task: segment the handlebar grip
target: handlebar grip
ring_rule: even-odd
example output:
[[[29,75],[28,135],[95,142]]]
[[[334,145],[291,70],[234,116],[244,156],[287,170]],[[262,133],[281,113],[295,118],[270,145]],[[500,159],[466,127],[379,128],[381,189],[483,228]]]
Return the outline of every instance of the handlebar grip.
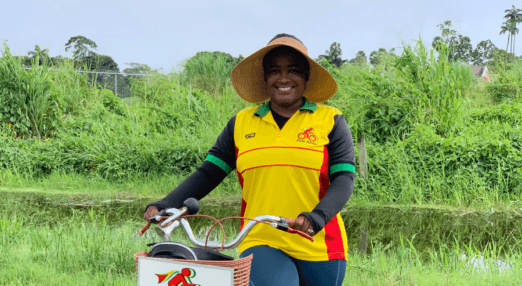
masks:
[[[295,233],[298,234],[303,237],[311,241],[312,243],[314,240],[315,239],[311,236],[301,231],[293,229],[294,228],[289,228],[287,232],[291,233]]]
[[[286,231],[289,233],[294,233],[298,234],[303,237],[311,241],[312,243],[314,240],[315,239],[311,236],[301,231],[293,229],[293,228],[295,224],[295,219],[289,218],[284,218],[284,219],[290,228],[289,227]]]
[[[140,233],[138,234],[143,235],[144,232],[150,227],[151,223],[152,222],[147,223],[143,228],[143,229],[138,232]]]

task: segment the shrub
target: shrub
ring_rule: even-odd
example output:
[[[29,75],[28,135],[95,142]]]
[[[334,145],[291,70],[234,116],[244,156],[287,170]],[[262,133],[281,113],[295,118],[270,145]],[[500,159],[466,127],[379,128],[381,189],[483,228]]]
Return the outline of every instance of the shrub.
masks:
[[[45,137],[52,136],[60,124],[61,110],[63,102],[56,91],[56,88],[52,82],[48,71],[49,67],[46,64],[38,65],[38,57],[33,61],[31,69],[27,70],[22,64],[20,59],[11,55],[8,45],[4,45],[5,49],[3,57],[0,61],[0,121],[9,124],[17,135],[22,137],[31,136]]]

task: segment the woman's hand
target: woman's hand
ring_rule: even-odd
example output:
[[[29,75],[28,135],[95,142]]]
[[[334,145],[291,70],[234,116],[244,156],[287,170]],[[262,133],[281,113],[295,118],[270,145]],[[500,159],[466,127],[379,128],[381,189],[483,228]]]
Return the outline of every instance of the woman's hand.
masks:
[[[146,219],[148,223],[151,223],[150,218],[151,218],[155,216],[159,213],[158,209],[154,206],[149,206],[146,210],[144,214],[145,221]],[[152,223],[158,223],[156,221]]]
[[[299,215],[297,219],[295,220],[295,224],[292,226],[290,226],[294,229],[302,231],[307,234],[311,236],[314,236],[315,234],[311,223],[307,217],[303,215]]]

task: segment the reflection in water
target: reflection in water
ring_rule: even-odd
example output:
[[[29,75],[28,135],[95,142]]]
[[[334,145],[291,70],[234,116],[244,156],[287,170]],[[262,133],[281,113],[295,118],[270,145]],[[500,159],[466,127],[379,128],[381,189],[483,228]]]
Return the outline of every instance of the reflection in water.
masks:
[[[368,252],[371,253],[373,245],[380,244],[389,248],[395,248],[401,246],[401,237],[404,244],[409,240],[418,253],[461,245],[473,245],[481,251],[493,243],[501,249],[501,254],[511,251],[520,251],[522,232],[522,214],[513,212],[505,213],[493,212],[468,212],[408,207],[347,207],[341,213],[347,230],[348,240],[351,252],[357,248],[361,228],[368,225]],[[82,217],[105,218],[108,226],[117,225],[124,221],[134,221],[138,227],[145,223],[143,216],[144,208],[153,199],[135,199],[131,198],[107,200],[97,200],[90,197],[55,195],[38,195],[34,193],[4,192],[0,198],[0,207],[7,213],[15,208],[22,208],[25,214],[31,217],[32,223],[50,225],[59,223],[61,218],[73,216]],[[240,199],[216,199],[206,198],[201,201],[200,213],[219,218],[240,215]],[[190,218],[192,227],[196,233],[212,224],[207,218]],[[240,220],[228,220],[223,222],[224,227],[238,229]],[[473,257],[468,263],[474,263]]]

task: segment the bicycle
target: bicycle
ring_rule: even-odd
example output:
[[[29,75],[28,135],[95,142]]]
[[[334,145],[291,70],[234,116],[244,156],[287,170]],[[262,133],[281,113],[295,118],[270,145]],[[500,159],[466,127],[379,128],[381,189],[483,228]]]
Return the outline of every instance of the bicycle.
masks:
[[[310,129],[307,129],[303,132],[298,134],[298,139],[302,140],[307,139],[308,139],[313,142],[315,142],[317,139],[316,135],[313,134],[313,128],[308,128]]]
[[[249,285],[251,263],[253,255],[235,260],[234,258],[220,253],[225,249],[232,249],[237,247],[256,224],[263,223],[270,225],[275,228],[286,232],[298,234],[314,242],[314,238],[303,232],[291,228],[295,223],[294,219],[268,215],[261,215],[253,219],[242,217],[230,217],[219,220],[205,215],[195,215],[199,210],[199,204],[196,199],[190,198],[185,201],[181,209],[171,208],[162,211],[149,220],[156,222],[165,219],[160,226],[156,226],[156,233],[163,238],[164,242],[151,243],[147,246],[153,246],[152,251],[142,251],[134,254],[138,275],[138,286],[158,285],[160,283],[168,282],[167,286],[176,286],[181,285],[186,286],[211,285],[215,286],[226,285],[245,286]],[[196,239],[186,218],[195,216],[213,218],[215,222],[208,232],[205,243]],[[251,219],[243,228],[236,238],[231,242],[225,245],[225,232],[220,222],[229,219]],[[173,231],[182,225],[189,239],[197,247],[192,247],[170,240]],[[223,236],[222,242],[208,240],[211,230],[218,224],[220,225]],[[139,233],[142,235],[152,223],[148,223]],[[202,284],[193,284],[197,282]]]

